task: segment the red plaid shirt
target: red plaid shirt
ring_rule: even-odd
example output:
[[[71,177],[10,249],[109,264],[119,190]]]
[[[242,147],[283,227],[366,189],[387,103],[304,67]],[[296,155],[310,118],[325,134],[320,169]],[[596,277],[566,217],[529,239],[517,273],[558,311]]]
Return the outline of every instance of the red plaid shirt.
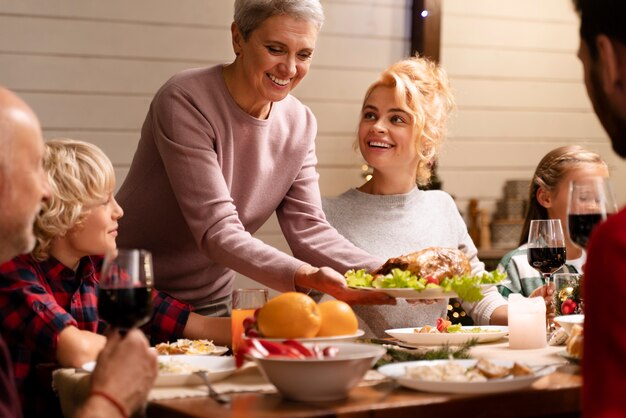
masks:
[[[22,399],[26,417],[30,408],[35,404],[39,414],[42,405],[41,390],[37,388],[36,364],[55,363],[58,335],[65,327],[73,325],[81,329],[102,334],[108,325],[99,319],[97,308],[98,283],[99,279],[98,271],[102,263],[102,257],[83,257],[75,273],[52,257],[44,262],[37,262],[28,255],[22,255],[0,266],[0,330],[11,354],[18,391]],[[153,293],[153,318],[143,328],[152,343],[175,340],[181,336],[191,310],[190,306],[158,291]]]

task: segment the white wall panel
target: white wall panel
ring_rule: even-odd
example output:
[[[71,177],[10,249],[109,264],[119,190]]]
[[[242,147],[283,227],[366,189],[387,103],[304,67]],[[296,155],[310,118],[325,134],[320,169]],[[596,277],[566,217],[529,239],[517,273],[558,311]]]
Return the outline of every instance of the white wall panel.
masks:
[[[444,0],[443,4],[445,15],[482,16],[532,21],[570,22],[576,23],[577,19],[574,13],[571,0],[527,0],[523,1],[505,0]]]
[[[589,111],[589,100],[583,85],[579,82],[540,81],[526,80],[467,78],[457,77],[453,80],[452,85],[458,106],[465,108],[474,108],[479,107],[483,108],[506,109],[516,108],[521,109],[555,109],[585,111]]]
[[[139,138],[139,132],[151,98],[166,79],[183,68],[211,65],[232,60],[229,28],[232,18],[233,0],[187,0],[175,3],[170,0],[36,0],[0,1],[0,82],[23,96],[41,117],[45,137],[65,136],[92,141],[104,149],[114,162],[120,183],[126,174]],[[460,109],[451,121],[450,137],[443,149],[440,164],[445,189],[453,193],[463,211],[469,198],[480,195],[484,207],[492,208],[507,178],[528,177],[542,154],[553,147],[568,143],[582,143],[601,152],[612,166],[618,195],[626,199],[626,180],[622,180],[623,163],[610,151],[605,135],[591,109],[582,84],[582,69],[576,58],[578,20],[569,0],[443,0],[441,58],[452,82]],[[321,193],[332,196],[361,183],[361,158],[351,150],[364,91],[382,69],[409,52],[411,0],[322,0],[328,18],[319,37],[311,72],[294,93],[317,115],[319,132],[317,143]],[[262,239],[287,250],[275,219],[256,234]]]
[[[460,76],[491,79],[500,78],[515,80],[523,80],[570,81],[582,82],[582,68],[574,52],[568,52],[508,50],[503,48],[489,48],[481,49],[456,46],[444,46],[442,50],[442,63],[452,77]]]

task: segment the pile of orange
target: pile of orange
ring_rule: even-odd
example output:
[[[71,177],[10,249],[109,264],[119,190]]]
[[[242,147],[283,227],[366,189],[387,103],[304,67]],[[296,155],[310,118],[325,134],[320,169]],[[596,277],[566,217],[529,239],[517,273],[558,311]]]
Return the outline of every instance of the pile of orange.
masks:
[[[355,334],[358,330],[358,322],[356,316],[350,306],[344,302],[336,300],[331,300],[317,304],[310,296],[297,292],[286,292],[268,301],[258,312],[257,320],[258,328],[262,335],[268,338],[302,338],[323,337]]]

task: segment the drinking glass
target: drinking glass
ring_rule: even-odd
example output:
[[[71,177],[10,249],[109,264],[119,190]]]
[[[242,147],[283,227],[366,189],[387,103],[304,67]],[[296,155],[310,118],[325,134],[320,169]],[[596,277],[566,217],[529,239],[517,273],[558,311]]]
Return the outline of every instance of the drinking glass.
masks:
[[[568,229],[571,240],[580,247],[586,248],[589,237],[597,224],[606,219],[608,215],[615,213],[617,209],[616,201],[612,191],[609,179],[605,177],[589,177],[584,179],[574,180],[570,183],[568,206]]]
[[[152,302],[153,270],[151,253],[145,250],[137,249],[120,249],[105,257],[99,283],[98,308],[99,316],[124,334],[128,329],[145,324],[150,318],[152,313]]]
[[[255,310],[262,307],[268,300],[268,289],[235,289],[232,294],[231,333],[232,331],[232,352],[236,353],[242,341],[242,337],[244,332],[244,327],[243,322],[248,317],[254,317]]]
[[[551,281],[551,275],[566,263],[566,251],[563,230],[559,219],[549,219],[547,220],[532,220],[530,226],[528,241],[528,261],[531,266],[541,273],[547,286],[552,286]],[[548,332],[553,331],[554,326],[552,319],[554,316],[554,304],[551,298],[552,302],[548,302],[546,316]]]
[[[578,314],[583,314],[583,308],[582,285],[583,275],[578,273],[556,273],[553,275],[555,290],[554,294],[555,302],[556,315],[560,316]]]

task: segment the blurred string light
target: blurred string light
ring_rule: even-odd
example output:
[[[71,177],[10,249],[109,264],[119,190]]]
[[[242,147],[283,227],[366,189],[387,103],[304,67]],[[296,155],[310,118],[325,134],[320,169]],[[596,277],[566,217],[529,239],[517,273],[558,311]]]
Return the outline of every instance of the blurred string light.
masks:
[[[421,17],[425,18],[426,17],[430,14],[429,13],[427,10],[423,10],[421,13]]]
[[[362,177],[367,181],[371,180],[371,179],[373,176],[373,171],[371,167],[367,164],[362,164],[361,169],[362,173]]]

